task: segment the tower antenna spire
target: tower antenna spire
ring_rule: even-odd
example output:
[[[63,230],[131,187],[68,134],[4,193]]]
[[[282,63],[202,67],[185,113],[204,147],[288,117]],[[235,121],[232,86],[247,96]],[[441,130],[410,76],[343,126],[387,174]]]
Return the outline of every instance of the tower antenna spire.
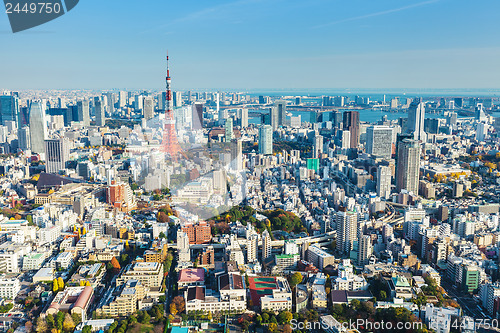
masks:
[[[163,149],[169,156],[175,160],[181,152],[175,128],[175,121],[173,115],[173,104],[171,86],[171,80],[169,70],[169,59],[168,52],[167,50],[166,62],[167,60],[166,83],[166,101],[165,110],[165,125],[163,133]]]

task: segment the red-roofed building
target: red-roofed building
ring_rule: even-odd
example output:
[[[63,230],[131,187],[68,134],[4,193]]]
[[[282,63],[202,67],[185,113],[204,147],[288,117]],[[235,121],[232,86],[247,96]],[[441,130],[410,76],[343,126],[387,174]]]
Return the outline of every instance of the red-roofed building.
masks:
[[[178,283],[178,289],[182,289],[193,286],[204,286],[205,282],[205,274],[203,268],[187,268],[183,269],[179,272]]]

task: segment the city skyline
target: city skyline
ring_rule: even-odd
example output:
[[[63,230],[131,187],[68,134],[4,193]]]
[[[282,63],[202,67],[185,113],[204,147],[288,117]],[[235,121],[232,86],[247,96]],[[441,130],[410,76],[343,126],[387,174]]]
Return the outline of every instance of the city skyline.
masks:
[[[59,19],[28,31],[12,34],[9,30],[7,16],[0,23],[4,48],[17,51],[4,54],[0,76],[0,89],[161,89],[164,84],[162,74],[165,54],[168,48],[176,69],[172,76],[177,80],[172,90],[205,89],[255,89],[386,88],[406,89],[413,88],[497,88],[499,45],[494,44],[499,23],[493,18],[499,3],[491,1],[471,4],[465,1],[436,0],[432,1],[396,1],[341,3],[318,1],[313,3],[248,0],[244,1],[218,1],[208,5],[197,2],[186,4],[164,3],[144,4],[128,2],[119,6],[114,2],[87,1]]]

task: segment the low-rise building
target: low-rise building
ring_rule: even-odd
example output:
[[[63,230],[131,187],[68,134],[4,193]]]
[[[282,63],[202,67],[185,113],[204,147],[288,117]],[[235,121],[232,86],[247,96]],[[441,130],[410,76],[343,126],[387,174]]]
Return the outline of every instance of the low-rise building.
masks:
[[[24,271],[37,270],[41,267],[46,258],[46,254],[44,253],[33,253],[31,254],[25,255],[23,258],[23,266],[22,266]]]
[[[46,314],[50,314],[55,315],[60,311],[61,311],[73,314],[77,314],[81,316],[82,320],[85,320],[89,307],[93,300],[94,294],[93,288],[89,286],[83,287],[66,287],[65,290],[60,292],[56,295],[48,309],[46,310]]]
[[[137,280],[128,280],[123,286],[119,295],[113,300],[107,304],[96,310],[98,315],[105,316],[115,317],[131,315],[139,309],[140,309],[140,303],[146,296],[150,288],[145,287]]]
[[[200,268],[186,268],[179,271],[178,282],[178,288],[181,289],[194,286],[205,286],[205,276],[204,269]]]
[[[142,284],[147,287],[160,287],[162,283],[163,279],[163,264],[156,262],[136,262],[129,264],[121,276],[117,278],[116,283],[118,285],[124,284],[129,280],[138,280]]]

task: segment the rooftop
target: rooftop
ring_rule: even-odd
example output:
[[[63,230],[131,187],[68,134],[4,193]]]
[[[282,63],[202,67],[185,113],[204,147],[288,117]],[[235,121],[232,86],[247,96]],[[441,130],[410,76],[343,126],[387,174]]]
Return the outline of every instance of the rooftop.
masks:
[[[203,282],[205,277],[204,273],[204,269],[200,268],[185,268],[187,269],[183,269],[180,271],[178,281],[181,282]]]

